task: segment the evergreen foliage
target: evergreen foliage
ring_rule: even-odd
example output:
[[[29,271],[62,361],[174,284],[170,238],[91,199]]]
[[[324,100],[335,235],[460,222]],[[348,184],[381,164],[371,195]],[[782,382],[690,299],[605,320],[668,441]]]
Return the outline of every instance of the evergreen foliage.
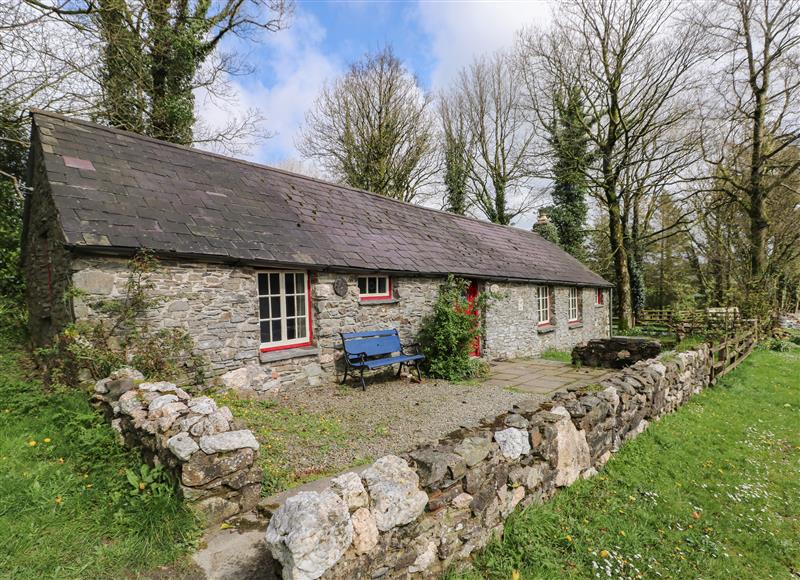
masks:
[[[451,275],[441,286],[432,313],[423,320],[419,336],[422,350],[426,357],[424,363],[425,373],[433,377],[451,381],[459,381],[481,375],[485,372],[485,362],[471,357],[475,342],[480,337],[480,314],[487,305],[489,296],[482,292],[471,306],[466,297],[469,282]]]
[[[587,176],[592,157],[589,146],[589,138],[586,133],[583,106],[578,90],[573,88],[564,95],[556,95],[557,120],[550,129],[549,143],[555,158],[553,169],[554,183],[552,194],[553,206],[549,214],[557,232],[559,243],[563,249],[579,259],[584,259],[586,255],[584,226],[586,221],[588,208],[585,200],[588,188]]]

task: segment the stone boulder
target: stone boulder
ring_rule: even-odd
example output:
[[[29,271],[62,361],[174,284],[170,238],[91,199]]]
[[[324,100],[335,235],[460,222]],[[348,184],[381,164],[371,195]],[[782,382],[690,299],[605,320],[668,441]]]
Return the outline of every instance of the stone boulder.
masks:
[[[347,472],[331,480],[331,487],[332,491],[341,497],[348,506],[349,510],[352,511],[367,507],[369,502],[369,498],[360,477],[355,473],[351,472]]]
[[[362,473],[362,478],[365,483],[371,499],[371,511],[376,521],[377,528],[381,531],[386,531],[394,527],[410,523],[422,514],[428,501],[428,497],[426,493],[418,488],[419,480],[418,475],[407,464],[403,459],[393,455],[388,455],[379,459]]]
[[[274,558],[282,564],[284,580],[312,580],[320,577],[332,566],[339,561],[353,541],[353,527],[347,506],[342,499],[330,490],[319,492],[301,492],[287,499],[273,514],[266,532],[266,543]]]
[[[518,459],[521,455],[528,454],[531,450],[529,436],[527,432],[517,428],[509,427],[509,428],[496,432],[494,436],[500,447],[501,454],[507,459],[514,460]]]
[[[244,448],[249,448],[257,451],[259,448],[259,444],[250,430],[241,430],[237,431],[230,431],[201,437],[199,441],[199,446],[205,453],[210,454],[236,450]]]
[[[576,429],[567,410],[563,407],[554,407],[550,413],[563,416],[555,423],[556,435],[556,475],[554,483],[557,487],[570,485],[580,477],[581,472],[591,466],[590,452],[584,431]]]

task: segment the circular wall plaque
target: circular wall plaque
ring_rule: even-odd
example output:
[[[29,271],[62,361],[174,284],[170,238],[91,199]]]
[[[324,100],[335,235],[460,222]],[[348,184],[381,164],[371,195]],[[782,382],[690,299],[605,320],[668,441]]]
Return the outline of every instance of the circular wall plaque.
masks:
[[[348,292],[348,285],[347,280],[343,277],[339,277],[334,281],[333,287],[335,294],[343,298]]]

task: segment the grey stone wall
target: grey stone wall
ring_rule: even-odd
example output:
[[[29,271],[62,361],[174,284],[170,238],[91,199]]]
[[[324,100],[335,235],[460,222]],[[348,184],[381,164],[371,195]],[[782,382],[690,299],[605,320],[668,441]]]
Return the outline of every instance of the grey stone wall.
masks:
[[[263,473],[256,463],[259,444],[250,430],[238,429],[229,407],[218,407],[213,399],[205,396],[193,397],[173,383],[163,382],[148,383],[136,369],[122,368],[96,383],[91,403],[102,410],[126,447],[141,450],[147,463],[162,465],[176,476],[183,498],[204,515],[209,522],[216,522],[253,508],[259,498]]]
[[[69,300],[65,298],[65,292],[69,288],[71,256],[63,247],[63,235],[58,224],[57,212],[50,193],[50,187],[46,177],[41,150],[42,144],[38,142],[38,133],[35,132],[31,150],[31,175],[32,193],[27,200],[23,246],[24,270],[26,278],[26,299],[29,315],[28,322],[30,336],[35,346],[42,346],[49,343],[54,334],[72,320]]]
[[[608,290],[604,290],[604,305],[596,305],[596,288],[582,288],[582,311],[580,323],[574,324],[568,322],[568,307],[569,289],[565,287],[554,287],[555,315],[552,319],[552,328],[542,329],[538,328],[536,292],[536,285],[519,283],[489,284],[490,288],[497,287],[498,299],[492,301],[485,315],[485,335],[484,356],[495,359],[535,356],[548,349],[570,350],[578,343],[594,338],[609,336]]]
[[[320,350],[320,362],[324,370],[329,373],[342,371],[341,366],[335,361],[341,355],[339,333],[391,328],[397,328],[403,343],[415,342],[423,317],[431,312],[443,278],[409,277],[392,277],[393,297],[386,301],[360,301],[357,283],[358,275],[348,274],[322,273],[312,283],[312,294],[315,317],[314,324],[315,334]],[[334,283],[339,277],[347,281],[347,294],[339,297],[334,291]]]
[[[625,441],[643,432],[650,422],[677,408],[710,383],[711,357],[707,345],[676,355],[672,361],[643,360],[593,387],[555,394],[549,400],[514,409],[471,429],[463,428],[431,445],[419,447],[401,456],[385,456],[358,474],[349,472],[332,480],[330,487],[318,492],[303,492],[289,498],[274,512],[266,532],[266,544],[275,559],[282,563],[284,580],[315,578],[350,579],[436,577],[486,544],[492,536],[502,534],[504,520],[519,505],[537,504],[551,497],[560,488],[596,474]]]
[[[403,342],[415,342],[424,316],[431,312],[443,278],[398,276],[392,278],[393,298],[383,301],[359,301],[356,274],[310,273],[312,304],[312,324],[313,344],[309,347],[260,353],[256,268],[162,259],[159,269],[148,278],[163,301],[147,315],[144,322],[150,328],[180,327],[186,329],[196,342],[197,351],[210,363],[211,376],[225,376],[225,382],[240,388],[262,391],[300,387],[337,379],[341,374],[339,333],[385,328],[397,328]],[[552,333],[538,334],[535,319],[535,288],[532,284],[497,284],[501,298],[490,303],[484,318],[483,357],[498,358],[535,355],[547,348],[571,348],[579,342],[608,334],[607,306],[595,307],[594,289],[584,289],[582,325],[573,329],[567,323],[568,289],[559,287],[555,292],[556,316]],[[79,319],[101,316],[97,305],[102,301],[123,296],[128,274],[126,259],[100,256],[80,256],[71,261],[71,281],[84,295],[74,300],[74,315]],[[334,290],[334,283],[341,278],[346,283],[346,292],[340,297]]]

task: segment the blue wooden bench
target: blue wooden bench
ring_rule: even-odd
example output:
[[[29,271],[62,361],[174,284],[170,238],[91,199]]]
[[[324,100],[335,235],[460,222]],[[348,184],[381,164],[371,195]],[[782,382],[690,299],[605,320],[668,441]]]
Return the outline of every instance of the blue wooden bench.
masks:
[[[421,375],[418,362],[424,359],[424,355],[418,353],[419,344],[415,343],[406,345],[401,344],[397,329],[388,329],[350,333],[340,333],[345,354],[345,371],[342,385],[346,382],[348,374],[355,375],[355,371],[359,369],[362,389],[366,389],[364,378],[364,370],[369,370],[400,363],[397,375],[399,378],[403,366],[413,362],[417,372],[418,378],[421,382]],[[417,352],[412,354],[406,351],[411,348],[416,348]]]

